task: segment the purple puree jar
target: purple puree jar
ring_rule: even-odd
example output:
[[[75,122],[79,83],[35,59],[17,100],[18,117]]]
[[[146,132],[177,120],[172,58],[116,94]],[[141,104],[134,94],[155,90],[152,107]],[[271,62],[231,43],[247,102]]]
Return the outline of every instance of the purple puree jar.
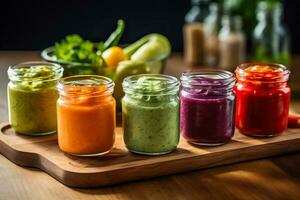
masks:
[[[232,89],[235,83],[235,78],[233,73],[224,70],[204,69],[200,71],[196,71],[184,72],[181,77],[182,88],[180,94],[180,128],[182,136],[188,141],[197,145],[212,146],[221,145],[230,141],[234,133],[234,129],[235,125],[234,121],[235,111],[235,96]]]

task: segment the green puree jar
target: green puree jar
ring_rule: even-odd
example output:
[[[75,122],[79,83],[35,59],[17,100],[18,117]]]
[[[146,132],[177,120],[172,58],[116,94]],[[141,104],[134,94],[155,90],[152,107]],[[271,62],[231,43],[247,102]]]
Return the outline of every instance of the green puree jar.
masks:
[[[56,132],[57,125],[56,110],[56,102],[58,98],[58,93],[56,89],[57,80],[62,77],[63,69],[60,65],[44,62],[25,62],[11,66],[8,70],[8,76],[10,80],[8,87],[9,118],[11,126],[15,129],[15,131],[21,134],[32,135],[47,135]]]
[[[159,155],[168,153],[177,148],[179,140],[179,102],[177,94],[178,93],[180,82],[174,77],[165,75],[147,74],[142,74],[140,75],[136,75],[125,78],[122,85],[125,95],[122,101],[122,109],[124,136],[124,141],[128,150],[135,153],[149,155]]]

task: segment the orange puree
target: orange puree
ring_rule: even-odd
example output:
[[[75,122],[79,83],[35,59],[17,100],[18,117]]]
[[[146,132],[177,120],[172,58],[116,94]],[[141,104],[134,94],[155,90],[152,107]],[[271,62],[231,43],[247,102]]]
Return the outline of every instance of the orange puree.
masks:
[[[78,85],[65,85],[60,92],[60,97],[57,104],[58,124],[58,141],[60,149],[66,153],[82,155],[93,154],[100,154],[108,152],[113,147],[116,122],[115,118],[116,110],[116,104],[115,100],[111,94],[111,92],[108,92],[106,86],[96,86],[90,85],[86,86]]]

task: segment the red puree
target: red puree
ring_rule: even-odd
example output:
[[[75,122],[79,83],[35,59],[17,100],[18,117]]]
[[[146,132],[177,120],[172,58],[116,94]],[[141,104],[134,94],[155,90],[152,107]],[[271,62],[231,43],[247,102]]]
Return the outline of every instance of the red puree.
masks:
[[[290,99],[290,88],[287,83],[289,72],[285,66],[274,64],[243,64],[236,69],[237,83],[234,88],[237,97],[236,102],[236,127],[244,134],[252,136],[260,136],[262,137],[279,135],[287,128]]]

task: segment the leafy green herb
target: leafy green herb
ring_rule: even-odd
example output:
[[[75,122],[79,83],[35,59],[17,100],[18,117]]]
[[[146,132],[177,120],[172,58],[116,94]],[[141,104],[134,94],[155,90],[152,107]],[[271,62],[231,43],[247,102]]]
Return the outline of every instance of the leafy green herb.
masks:
[[[57,42],[55,45],[54,55],[60,60],[72,62],[79,62],[93,64],[98,65],[98,61],[100,60],[101,56],[102,55],[97,55],[94,50],[94,44],[91,42],[87,40],[83,40],[79,35],[73,34],[75,35],[70,35],[66,36],[66,38],[60,42]]]
[[[100,41],[99,43],[94,43],[88,40],[83,39],[81,36],[76,34],[68,35],[61,41],[55,43],[53,56],[54,55],[57,60],[67,63],[65,67],[65,75],[82,74],[97,74],[101,72],[104,66],[106,68],[106,64],[102,56],[102,52],[109,48],[113,46],[117,46],[123,34],[125,28],[125,24],[124,20],[118,20],[118,25],[116,29],[109,37],[105,42]]]

